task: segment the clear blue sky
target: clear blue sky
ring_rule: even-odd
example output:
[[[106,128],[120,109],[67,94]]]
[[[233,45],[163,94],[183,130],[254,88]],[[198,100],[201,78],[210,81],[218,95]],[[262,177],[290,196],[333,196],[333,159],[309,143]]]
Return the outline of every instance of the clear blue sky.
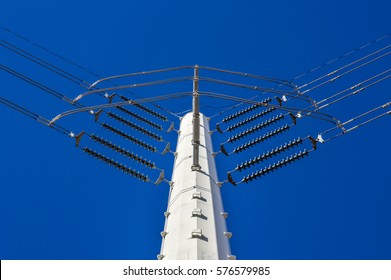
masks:
[[[0,25],[9,28],[103,76],[176,66],[197,64],[287,79],[291,78],[390,32],[390,1],[192,1],[17,1],[3,0],[0,12]],[[145,185],[83,154],[70,139],[4,106],[0,107],[0,259],[154,259],[159,252],[168,192],[167,185]],[[250,185],[232,186],[228,184],[222,188],[225,209],[229,213],[228,228],[232,233],[231,250],[240,259],[391,259],[391,212],[390,151],[391,121],[388,117],[322,146],[309,157]],[[1,95],[49,118],[66,107],[54,98],[0,71]],[[21,59],[15,58],[4,49],[0,49],[0,62],[53,87],[71,97],[81,92],[63,81],[59,84]],[[365,98],[351,99],[358,112],[365,111],[367,104],[380,105],[390,98],[390,82],[363,94]],[[2,31],[0,38],[13,39]],[[350,103],[346,103],[344,114],[350,109]],[[162,167],[172,168],[169,160]],[[92,76],[84,75],[92,83]]]

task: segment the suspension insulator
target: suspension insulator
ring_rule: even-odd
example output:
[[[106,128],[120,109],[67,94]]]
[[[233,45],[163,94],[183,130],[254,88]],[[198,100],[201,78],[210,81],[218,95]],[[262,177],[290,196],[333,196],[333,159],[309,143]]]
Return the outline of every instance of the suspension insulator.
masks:
[[[167,121],[168,119],[167,117],[150,109],[143,105],[136,103],[135,102],[134,106],[142,110],[155,117],[164,121]],[[124,96],[120,96],[121,99],[125,101],[130,101],[132,100]]]
[[[226,123],[241,116],[250,112],[261,106],[270,102],[271,100],[271,98],[267,98],[263,100],[256,104],[251,105],[239,111],[228,116],[224,118],[223,118],[222,122]]]
[[[83,151],[92,156],[118,169],[123,172],[132,176],[140,180],[145,182],[149,182],[149,178],[143,174],[135,170],[131,169],[126,166],[111,159],[86,147],[82,149],[84,150]]]
[[[131,159],[152,169],[156,168],[155,164],[134,154],[134,153],[128,151],[98,136],[92,135],[89,137],[94,141],[111,149]]]
[[[237,153],[242,152],[242,151],[254,146],[273,137],[286,131],[289,130],[290,126],[289,125],[285,125],[278,128],[263,135],[237,147],[233,150],[233,153]]]
[[[135,124],[126,119],[119,116],[111,112],[107,112],[107,115],[115,120],[124,124],[127,126],[132,128],[158,141],[162,141],[163,140],[161,136],[147,130],[146,129]]]
[[[156,147],[153,146],[136,138],[125,133],[107,124],[103,123],[102,122],[102,127],[124,138],[152,152],[157,152],[157,151]]]
[[[309,152],[308,151],[304,149],[298,153],[296,153],[281,160],[255,172],[243,177],[242,182],[248,183],[265,175],[271,172],[273,172],[287,165],[303,158],[309,154]]]
[[[162,126],[151,121],[143,117],[139,116],[139,115],[124,108],[120,107],[116,107],[117,109],[126,114],[140,121],[145,123],[154,128],[158,130],[162,130]]]
[[[286,143],[285,144],[275,148],[253,158],[245,162],[243,162],[237,165],[236,170],[240,172],[252,166],[260,163],[281,153],[301,144],[302,144],[303,140],[299,137],[299,138],[293,140]]]
[[[244,137],[253,133],[266,127],[283,119],[284,119],[284,115],[282,114],[280,114],[261,123],[246,130],[232,136],[228,138],[227,142],[234,142]]]
[[[227,131],[232,131],[244,125],[254,121],[262,117],[267,115],[276,110],[276,108],[272,107],[274,108],[269,108],[247,118],[246,119],[232,125],[227,128]]]

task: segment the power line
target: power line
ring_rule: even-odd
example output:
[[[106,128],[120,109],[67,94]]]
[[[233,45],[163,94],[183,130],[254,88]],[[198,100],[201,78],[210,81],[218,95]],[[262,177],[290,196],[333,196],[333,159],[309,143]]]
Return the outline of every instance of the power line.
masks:
[[[19,34],[6,27],[0,26],[0,28],[8,33],[13,35],[34,46],[72,65],[98,78],[102,78],[101,76],[95,73],[83,66],[50,50]],[[39,61],[47,66],[41,65],[46,68],[50,65],[51,71],[56,73],[64,77],[68,75],[68,79],[72,77],[77,79],[84,83],[83,87],[90,86],[89,84],[82,79],[75,76],[37,57],[13,45],[15,50],[15,48],[21,52],[28,54],[30,60],[35,59],[35,64]],[[155,104],[151,104],[155,107],[163,111],[176,117],[179,117],[165,108],[162,107]],[[113,86],[118,86],[110,81],[109,81]],[[126,92],[130,93],[136,95],[135,94],[126,90]],[[57,72],[63,73],[61,74]]]
[[[0,39],[0,45],[21,56],[51,71],[56,74],[61,76],[66,79],[82,87],[87,88],[88,88],[89,84],[90,83],[88,83],[82,79],[68,72],[63,70],[56,66],[43,60],[36,56],[26,51],[21,49],[14,45],[2,39]]]
[[[346,53],[318,66],[293,78],[291,81],[294,81],[300,78],[325,67],[340,60],[358,52],[368,47],[385,39],[391,36],[391,33],[389,33],[365,44]]]
[[[314,68],[297,76],[290,80],[292,83],[300,78],[301,78],[338,61],[349,56],[354,54],[366,48],[386,39],[390,37],[391,33],[380,37],[365,44],[344,54]],[[226,107],[225,109],[214,115],[210,118],[214,118],[218,116],[223,114],[223,113],[234,109],[244,104],[245,103],[238,103],[234,105]],[[387,46],[368,55],[355,61],[355,63],[369,57],[370,56],[384,50],[388,48],[390,46]],[[329,75],[335,74],[335,71],[338,71],[344,69],[344,66],[343,68],[338,70],[338,69],[331,72],[321,77],[321,78],[331,76]],[[259,96],[259,94],[256,95],[251,97],[250,100],[253,100]],[[282,85],[278,85],[277,84],[276,89]],[[350,63],[346,65],[352,65],[352,63]]]
[[[18,112],[28,117],[57,131],[70,137],[74,137],[75,134],[69,130],[57,124],[54,124],[49,126],[50,121],[47,119],[11,101],[5,98],[0,96],[0,103],[1,103]]]

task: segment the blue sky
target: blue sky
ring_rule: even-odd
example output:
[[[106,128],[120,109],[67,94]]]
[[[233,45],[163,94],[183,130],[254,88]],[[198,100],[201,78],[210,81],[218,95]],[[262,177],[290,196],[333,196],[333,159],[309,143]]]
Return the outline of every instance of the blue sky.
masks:
[[[289,79],[390,32],[389,1],[330,1],[319,3],[312,1],[163,1],[31,1],[2,1],[0,25],[9,28],[103,76],[185,65],[197,64],[274,77]],[[154,259],[159,252],[168,192],[167,185],[145,185],[89,157],[76,148],[72,140],[1,105],[0,170],[0,259]],[[391,191],[389,158],[390,120],[389,116],[326,144],[307,158],[249,185],[232,186],[228,184],[222,188],[225,210],[229,212],[228,229],[233,232],[230,249],[240,259],[390,259],[391,245]],[[40,114],[50,117],[68,107],[54,98],[4,72],[0,72],[3,96]],[[69,96],[77,96],[81,89],[46,73],[1,48],[0,62],[40,81]],[[382,104],[390,99],[388,81],[329,112],[345,119],[355,114]],[[14,42],[92,82],[93,77],[36,49],[2,31],[0,38]],[[89,122],[86,116],[79,123],[77,117],[63,123],[77,130]],[[164,161],[161,167],[172,168],[172,161]],[[357,75],[350,82],[359,82],[362,77]],[[390,65],[389,57],[381,66]],[[175,142],[175,134],[167,138]],[[303,127],[299,132],[306,133]]]

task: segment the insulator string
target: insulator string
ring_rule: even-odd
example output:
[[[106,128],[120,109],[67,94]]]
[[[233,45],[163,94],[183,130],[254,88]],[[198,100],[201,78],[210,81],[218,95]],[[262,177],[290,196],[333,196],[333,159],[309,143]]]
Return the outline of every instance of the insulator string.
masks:
[[[107,147],[112,150],[129,158],[151,169],[155,169],[157,168],[155,164],[155,163],[152,162],[141,157],[136,154],[125,149],[96,135],[92,134],[91,136],[90,134],[90,139],[102,145]]]
[[[128,110],[122,107],[115,108],[122,112],[146,124],[147,124],[152,127],[160,131],[162,130],[162,126],[151,121],[143,117],[139,116],[139,115]]]
[[[261,106],[262,103],[269,103],[271,100],[271,98],[267,98],[261,101],[260,100],[260,104],[253,104],[243,109],[228,116],[222,119],[223,120],[219,123],[223,122],[226,123],[231,121],[254,110],[258,107]]]
[[[228,155],[237,154],[244,151],[245,150],[267,140],[289,130],[291,126],[295,125],[293,124],[290,125],[286,124],[284,125],[279,127],[260,136],[254,139],[243,144],[235,147],[231,152],[227,152],[226,148],[225,148],[224,144],[220,144],[221,152],[223,153],[228,156]]]
[[[149,182],[150,181],[148,177],[148,176],[145,175],[124,165],[113,160],[104,155],[101,154],[87,147],[81,149],[89,155],[90,155],[119,170],[136,178],[140,180],[145,182]]]
[[[126,139],[143,148],[149,151],[153,152],[157,152],[157,148],[139,139],[124,132],[119,130],[120,129],[115,128],[112,126],[105,123],[101,123],[101,126],[106,129],[113,133],[118,135]]]
[[[304,149],[293,155],[289,156],[288,156],[280,161],[277,162],[270,165],[245,176],[243,178],[239,183],[236,183],[237,185],[243,183],[248,183],[252,181],[260,178],[283,167],[294,162],[304,158],[305,157],[313,150],[308,150]]]
[[[229,137],[226,142],[225,142],[222,144],[228,143],[232,143],[237,141],[241,139],[265,128],[284,119],[285,117],[282,113],[278,115],[265,121],[258,124],[246,130],[244,130],[236,134]]]
[[[247,118],[241,121],[229,126],[225,131],[232,131],[237,129],[243,126],[267,115],[275,111],[277,109],[275,108],[267,108],[269,109],[262,110],[262,111]]]
[[[111,118],[133,129],[138,131],[147,136],[157,141],[163,141],[163,140],[162,136],[156,134],[135,124],[132,122],[111,112],[107,112],[107,115]]]
[[[286,143],[276,147],[273,149],[267,151],[244,162],[239,163],[236,167],[231,173],[238,171],[241,172],[253,166],[261,163],[280,154],[289,150],[297,146],[301,145],[306,138],[302,139],[303,138],[298,137]]]
[[[162,115],[163,114],[157,113],[157,112],[146,107],[139,103],[135,103],[134,105],[138,108],[139,108],[149,114],[159,119],[164,121],[168,121],[167,117]],[[124,96],[120,96],[121,99],[125,101],[131,101],[131,99],[127,98]]]
[[[275,105],[267,103],[263,103],[259,101],[256,101],[242,98],[234,96],[231,96],[224,94],[209,92],[201,92],[199,93],[209,97],[223,99],[228,100],[232,100],[238,102],[250,104],[257,104],[270,108],[275,108],[290,113],[295,112],[300,113],[305,112],[309,114],[307,115],[313,118],[318,119],[335,124],[337,124],[340,122],[336,118],[328,114],[323,113],[321,112],[317,112],[313,110],[305,109],[301,109],[293,107],[289,107],[280,105]]]

